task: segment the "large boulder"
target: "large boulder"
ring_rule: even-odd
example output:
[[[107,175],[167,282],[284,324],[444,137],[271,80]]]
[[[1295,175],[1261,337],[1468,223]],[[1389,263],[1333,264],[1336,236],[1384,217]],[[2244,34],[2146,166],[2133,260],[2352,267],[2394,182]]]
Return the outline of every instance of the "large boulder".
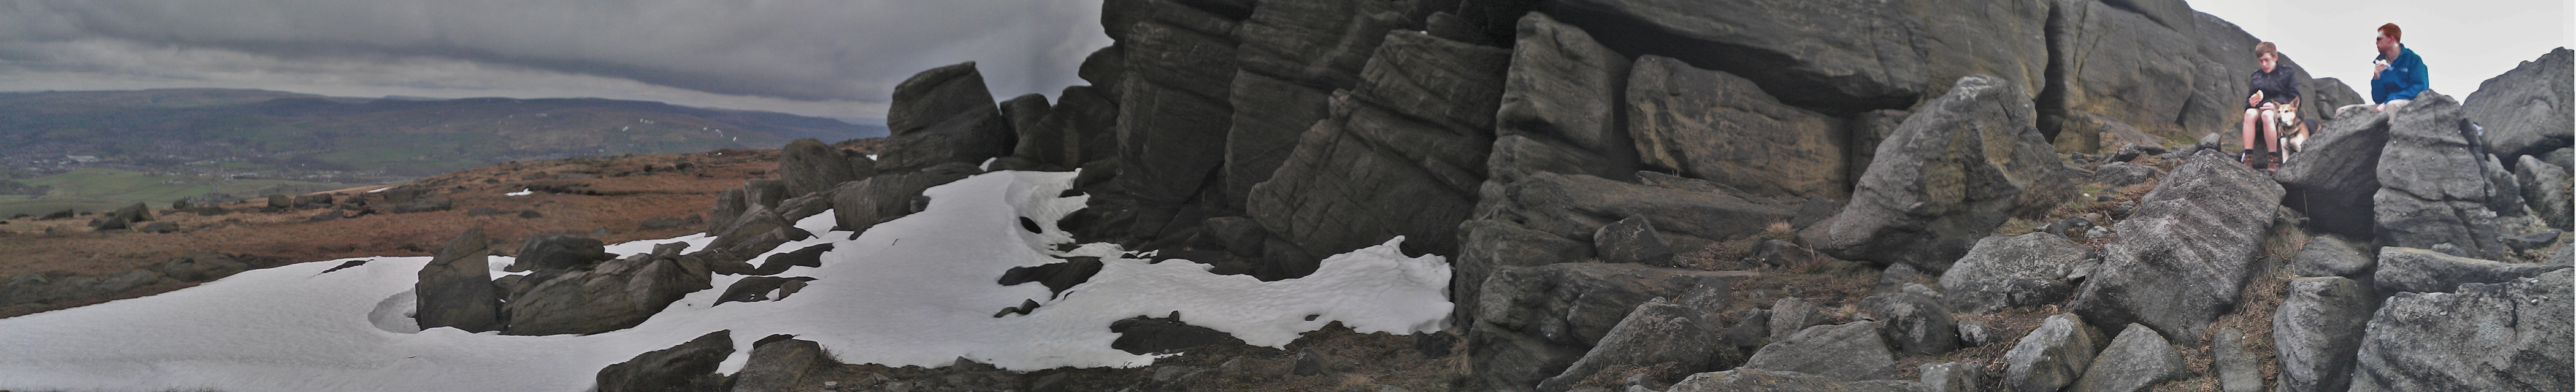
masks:
[[[2306,140],[2294,157],[2278,169],[2274,176],[2288,192],[2283,203],[2310,217],[2313,230],[2354,238],[2368,238],[2373,236],[2372,196],[2380,187],[2377,173],[2382,152],[2390,137],[2388,116],[2348,116],[2320,124],[2319,130]]]
[[[1834,379],[1850,381],[1895,379],[1897,375],[1891,351],[1880,335],[1878,321],[1857,321],[1850,323],[1809,327],[1783,340],[1770,343],[1747,359],[1741,368],[1814,374]]]
[[[2523,210],[2518,185],[2493,157],[2474,153],[2465,135],[2470,125],[2458,103],[2448,96],[2427,93],[2392,114],[2390,138],[2381,155],[2376,174],[2382,188],[2372,195],[2378,242],[2386,245],[2428,249],[2447,242],[2480,259],[2505,260],[2513,252],[2498,239],[2513,234],[2501,216],[2519,216]],[[2500,184],[2498,176],[2507,177]]]
[[[1563,372],[1540,383],[1537,390],[1543,392],[1561,392],[1607,368],[1621,365],[1647,367],[1669,364],[1679,375],[1733,367],[1742,357],[1733,346],[1720,343],[1712,333],[1718,329],[1702,310],[1671,304],[1659,298],[1638,306],[1615,326],[1589,351]],[[1678,380],[1654,380],[1658,384]]]
[[[2150,328],[2132,322],[2102,350],[2072,387],[2071,391],[2086,392],[2137,392],[2165,381],[2180,379],[2187,376],[2188,371],[2179,352],[2160,335]]]
[[[2010,307],[2039,305],[2064,300],[2074,287],[2061,281],[2091,254],[2090,250],[2055,234],[2035,232],[2011,237],[1997,236],[1983,238],[1938,281],[1944,290],[1942,300],[1951,311],[1979,316]]]
[[[2372,316],[2358,351],[2350,390],[2356,392],[2401,391],[2566,391],[2576,383],[2569,347],[2576,344],[2570,329],[2571,310],[2572,270],[2563,270],[2498,284],[2467,284],[2451,294],[2421,293],[2398,293]]]
[[[1002,117],[973,61],[923,71],[897,85],[887,113],[889,133],[874,164],[875,169],[887,172],[911,171],[951,162],[981,163],[984,159],[1009,155],[1015,143],[1010,123]],[[835,184],[810,183],[798,187],[828,187]],[[820,175],[808,180],[825,180]],[[797,188],[812,191],[820,188]]]
[[[2555,265],[2508,263],[2449,255],[2428,250],[2393,246],[2380,248],[2374,284],[2378,291],[2387,293],[2404,292],[2430,293],[2437,292],[2451,292],[2465,283],[2499,283],[2521,278],[2536,276],[2547,272],[2569,268],[2568,264]]]
[[[2542,154],[2556,149],[2570,147],[2576,140],[2576,91],[2571,91],[2571,64],[2576,64],[2576,52],[2560,46],[2534,60],[2522,62],[2513,69],[2482,82],[2462,103],[2465,116],[2486,129],[2481,141],[2485,150],[2511,166],[2521,156]]]
[[[732,384],[728,392],[784,392],[804,390],[804,386],[823,383],[805,379],[829,374],[832,368],[840,364],[816,342],[794,338],[790,335],[773,335],[756,342],[744,366],[732,375]]]
[[[2065,177],[2054,151],[2027,119],[2035,114],[2025,93],[1995,77],[1973,76],[1961,78],[1949,93],[1922,106],[1888,139],[1882,142],[1868,169],[1859,179],[1850,202],[1820,230],[1808,229],[1806,242],[1840,259],[1912,264],[1923,271],[1943,272],[1977,240],[2013,216],[2036,217],[2075,195],[2075,190]]]
[[[1931,392],[1935,390],[1919,382],[1900,380],[1872,380],[1854,381],[1792,371],[1770,371],[1758,369],[1741,368],[1727,371],[1694,374],[1673,385],[1667,392],[1804,392],[1823,391],[1846,392]]]
[[[1677,172],[1682,176],[1707,179],[1771,198],[1823,197],[1842,199],[1848,197],[1844,150],[1848,141],[1841,122],[1830,116],[1783,104],[1763,92],[1753,81],[1722,71],[1703,70],[1669,57],[1646,55],[1636,61],[1626,89],[1628,129],[1644,164],[1662,171]]]
[[[977,168],[963,164],[949,164],[909,173],[885,174],[859,181],[843,183],[832,191],[831,207],[839,229],[862,233],[875,225],[917,212],[914,208],[915,200],[927,188],[957,181],[981,172]]]
[[[817,140],[808,138],[793,140],[779,150],[778,173],[788,188],[786,193],[791,197],[828,190],[844,182],[857,180],[873,175],[873,162],[863,157],[854,157]]]
[[[2020,392],[2042,392],[2057,391],[2076,382],[2091,366],[2099,349],[2103,343],[2099,333],[2073,313],[2049,316],[2042,324],[2019,340],[2002,358],[2006,368],[2002,384],[2006,390]]]
[[[1269,278],[1299,277],[1311,272],[1318,257],[1379,244],[1399,235],[1406,238],[1403,246],[1418,252],[1453,255],[1458,248],[1457,225],[1468,217],[1478,198],[1488,151],[1494,142],[1492,131],[1510,51],[1449,41],[1418,32],[1390,32],[1362,73],[1362,84],[1333,100],[1331,116],[1304,133],[1297,147],[1270,180],[1252,187],[1246,212],[1278,241],[1265,247],[1265,266],[1256,274]]]
[[[419,273],[414,291],[417,298],[415,318],[421,329],[452,327],[469,332],[500,331],[503,327],[501,299],[495,294],[487,258],[489,244],[480,226],[464,231],[445,245]]]
[[[1745,76],[1782,99],[1796,105],[1862,109],[1895,108],[1914,102],[1929,83],[1921,51],[1916,46],[1923,29],[1919,21],[1886,4],[1855,0],[1800,1],[1788,0],[1733,0],[1720,2],[1655,0],[1560,0],[1541,3],[1541,10],[1591,32],[1607,46],[1631,54],[1653,54],[1682,60],[1701,68],[1722,70]]]
[[[1477,310],[1468,334],[1468,348],[1475,374],[1487,387],[1500,390],[1528,390],[1547,378],[1557,376],[1610,334],[1637,306],[1657,297],[1679,298],[1705,285],[1725,285],[1744,274],[1659,268],[1627,264],[1561,263],[1530,267],[1509,268],[1495,272],[1485,280],[1478,301],[1469,305]]]
[[[702,259],[679,255],[686,245],[671,243],[656,246],[652,253],[640,254],[568,271],[539,270],[523,280],[523,289],[515,290],[501,309],[509,323],[503,334],[519,335],[593,334],[627,328],[639,324],[689,293],[711,288],[712,273]]]
[[[507,270],[513,272],[546,269],[566,270],[616,258],[605,251],[603,241],[579,235],[557,233],[534,235],[524,240],[514,262]]]
[[[2089,275],[2070,306],[2088,321],[2106,324],[2141,323],[2173,336],[2199,336],[2208,323],[2233,308],[2255,269],[2256,256],[2280,207],[2282,188],[2265,175],[2218,153],[2201,153],[2177,167],[2153,190],[2138,200],[2139,206],[2125,219],[2111,228],[2120,235],[2103,248],[2103,263]]]
[[[2565,231],[2576,231],[2576,190],[2570,187],[2576,185],[2576,180],[2571,180],[2570,167],[2544,162],[2535,156],[2525,155],[2515,167],[2516,178],[2521,181],[2522,198],[2539,219],[2550,226]]]
[[[2288,284],[2287,292],[2272,321],[2273,344],[2278,362],[2280,392],[2320,392],[2345,390],[2349,384],[2354,355],[2374,307],[2375,297],[2363,284],[2341,277],[2293,278]]]
[[[716,372],[719,366],[735,349],[728,329],[707,334],[670,348],[642,353],[626,362],[608,365],[599,371],[594,378],[599,392],[716,392],[728,390],[725,376]]]

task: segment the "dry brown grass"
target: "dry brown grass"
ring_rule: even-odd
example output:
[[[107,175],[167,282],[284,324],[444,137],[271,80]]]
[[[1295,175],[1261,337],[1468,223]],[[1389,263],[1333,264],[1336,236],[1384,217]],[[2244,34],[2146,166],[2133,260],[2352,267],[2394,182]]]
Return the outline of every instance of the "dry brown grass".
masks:
[[[708,212],[719,191],[740,186],[745,179],[767,176],[775,169],[775,150],[727,150],[696,154],[661,154],[506,163],[430,177],[407,184],[432,189],[435,198],[445,198],[455,203],[452,210],[402,214],[380,213],[326,221],[309,220],[317,214],[347,212],[326,207],[261,213],[264,199],[222,205],[232,213],[208,216],[155,210],[156,220],[177,224],[181,233],[96,233],[86,228],[87,218],[56,220],[14,220],[0,225],[0,255],[0,276],[47,271],[95,275],[149,268],[191,252],[208,251],[275,257],[278,262],[252,266],[260,269],[289,263],[372,256],[427,256],[467,228],[481,226],[494,241],[493,249],[510,254],[524,235],[554,232],[592,233],[605,227],[604,241],[615,242],[672,237],[700,231],[704,226],[648,230],[638,229],[645,218],[681,217]],[[186,284],[163,284],[100,298],[0,313],[0,317],[153,294],[190,286]],[[617,194],[612,196],[546,193],[517,197],[503,196],[540,182]],[[363,187],[332,191],[336,199],[365,198],[379,210],[391,207],[381,194],[364,193],[381,187]],[[499,215],[471,216],[476,208],[514,212]],[[541,218],[519,218],[518,210],[537,210]],[[690,163],[692,170],[669,170],[678,163]],[[573,178],[582,173],[598,178]]]

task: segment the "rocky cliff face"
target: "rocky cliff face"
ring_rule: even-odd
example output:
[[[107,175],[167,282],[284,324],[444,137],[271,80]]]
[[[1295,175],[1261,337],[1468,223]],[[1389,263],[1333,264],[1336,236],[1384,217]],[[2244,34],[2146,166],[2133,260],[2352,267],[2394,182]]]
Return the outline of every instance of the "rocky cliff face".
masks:
[[[2233,131],[2256,38],[2179,0],[1943,0],[1892,4],[1855,0],[1208,1],[1122,0],[1105,3],[1102,20],[1117,43],[1089,57],[1083,78],[1055,104],[1023,96],[995,107],[970,63],[930,70],[898,89],[888,153],[871,163],[799,142],[782,160],[785,181],[755,182],[719,203],[718,250],[666,257],[679,272],[699,261],[722,274],[751,254],[803,234],[777,228],[829,205],[852,230],[920,210],[919,190],[989,169],[1082,170],[1072,192],[1091,195],[1089,207],[1059,223],[1085,241],[1108,241],[1267,280],[1300,278],[1327,256],[1404,237],[1404,251],[1451,256],[1455,331],[1466,336],[1462,390],[1571,390],[1650,367],[1678,373],[1632,378],[1630,388],[1706,389],[1793,379],[1804,390],[1980,385],[2016,390],[2132,390],[2225,378],[2228,390],[2256,387],[2539,385],[2565,372],[2505,377],[2481,369],[2566,369],[2566,356],[2407,348],[2387,343],[2454,328],[2400,307],[2483,301],[2481,317],[2562,313],[2531,280],[2564,282],[2563,267],[2489,266],[2504,273],[2411,273],[2368,261],[2382,245],[2418,247],[2497,264],[2527,262],[2566,243],[2533,212],[2564,215],[2566,208],[2526,208],[2525,195],[2563,199],[2567,175],[2533,164],[2567,156],[2566,124],[2527,114],[2566,99],[2520,80],[2565,79],[2563,49],[2495,81],[2467,106],[2435,93],[2394,114],[2325,110],[2359,99],[2336,79],[2307,79],[2321,132],[2277,174],[2237,164],[2220,136],[2167,152],[2163,139]],[[1882,276],[1869,292],[1734,303],[1744,281],[1840,269]],[[2564,316],[2506,333],[2518,340],[2478,342],[2515,350],[2567,339]],[[2010,366],[1919,364],[1956,349]],[[2279,381],[2241,370],[2275,355],[2287,369]],[[2407,364],[2477,355],[2477,366],[2422,369]],[[2219,371],[2182,365],[2214,354],[2227,364]],[[2239,329],[2268,323],[2284,331],[2244,338]],[[1926,381],[1890,380],[1918,363]],[[2472,120],[2497,123],[2478,140]]]

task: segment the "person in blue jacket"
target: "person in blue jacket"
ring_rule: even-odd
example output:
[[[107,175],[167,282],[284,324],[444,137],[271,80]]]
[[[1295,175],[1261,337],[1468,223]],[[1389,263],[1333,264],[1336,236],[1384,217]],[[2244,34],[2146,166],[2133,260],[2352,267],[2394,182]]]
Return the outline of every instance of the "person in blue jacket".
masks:
[[[2375,58],[2371,84],[2372,96],[2380,104],[2373,107],[2374,111],[2391,111],[2401,107],[2429,88],[2428,71],[2419,56],[2401,44],[2402,30],[2394,22],[2379,26],[2376,44],[2379,53]]]

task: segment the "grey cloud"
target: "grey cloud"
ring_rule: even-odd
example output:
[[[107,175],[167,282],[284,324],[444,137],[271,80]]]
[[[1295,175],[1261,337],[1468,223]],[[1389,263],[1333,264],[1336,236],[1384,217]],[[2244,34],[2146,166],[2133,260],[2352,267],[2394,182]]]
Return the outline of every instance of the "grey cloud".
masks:
[[[422,58],[489,64],[492,69],[519,68],[624,79],[710,93],[805,100],[883,102],[894,85],[918,70],[963,61],[977,61],[997,95],[1051,91],[1080,81],[1072,76],[1083,54],[1108,42],[1097,27],[1098,0],[622,0],[210,0],[177,2],[158,0],[0,0],[0,65],[52,71],[137,69],[110,51],[133,50],[186,53],[126,56],[155,59],[172,75],[215,72],[256,62],[227,52],[305,64],[301,71],[326,76],[337,63],[374,63],[417,71]],[[374,81],[389,83],[476,85],[460,80]],[[348,75],[361,80],[418,75]],[[457,72],[446,77],[473,78],[482,73]]]

